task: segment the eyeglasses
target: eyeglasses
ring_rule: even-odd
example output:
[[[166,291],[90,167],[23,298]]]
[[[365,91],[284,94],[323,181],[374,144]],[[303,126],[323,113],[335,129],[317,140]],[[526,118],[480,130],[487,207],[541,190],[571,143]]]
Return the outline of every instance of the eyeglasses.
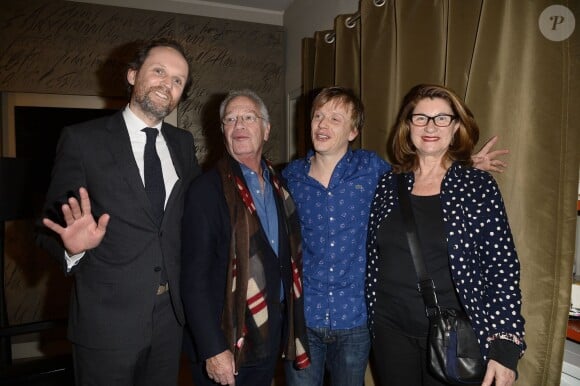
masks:
[[[239,118],[245,124],[251,124],[256,123],[258,119],[263,119],[263,117],[258,116],[252,113],[246,113],[246,114],[234,116],[234,115],[227,116],[223,118],[222,123],[225,127],[230,127],[235,126]]]
[[[435,126],[442,127],[447,127],[456,119],[456,115],[444,114],[439,114],[435,116],[428,116],[424,114],[410,114],[410,120],[414,126],[422,127],[427,126],[430,120],[432,120]]]

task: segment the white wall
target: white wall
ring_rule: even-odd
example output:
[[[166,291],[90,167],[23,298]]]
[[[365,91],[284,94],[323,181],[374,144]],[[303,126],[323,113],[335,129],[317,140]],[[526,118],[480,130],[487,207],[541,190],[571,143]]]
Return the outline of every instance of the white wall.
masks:
[[[333,29],[336,16],[343,14],[350,14],[358,12],[359,6],[359,0],[294,0],[288,9],[284,12],[284,26],[287,32],[286,61],[286,90],[289,96],[301,91],[301,60],[302,54],[301,49],[302,43],[302,39],[308,37],[313,37],[315,31]]]

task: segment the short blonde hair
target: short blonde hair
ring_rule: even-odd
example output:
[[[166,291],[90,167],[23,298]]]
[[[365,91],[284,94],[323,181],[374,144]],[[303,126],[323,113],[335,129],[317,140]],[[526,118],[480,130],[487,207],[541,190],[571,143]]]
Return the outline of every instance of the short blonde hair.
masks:
[[[329,102],[340,103],[351,109],[351,118],[353,127],[360,133],[364,124],[364,108],[362,103],[352,90],[342,87],[336,86],[332,87],[323,88],[314,99],[312,105],[311,116],[311,120],[316,110]]]

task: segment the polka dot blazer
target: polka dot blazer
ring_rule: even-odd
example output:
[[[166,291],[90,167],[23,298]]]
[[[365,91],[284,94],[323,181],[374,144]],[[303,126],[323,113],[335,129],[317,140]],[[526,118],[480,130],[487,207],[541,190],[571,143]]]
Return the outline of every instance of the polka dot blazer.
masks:
[[[501,194],[495,181],[489,173],[476,169],[454,164],[447,172],[442,183],[440,196],[447,241],[450,267],[456,290],[459,298],[473,325],[483,353],[487,357],[490,342],[496,339],[506,339],[516,344],[521,350],[522,355],[525,348],[524,338],[524,320],[521,314],[521,295],[519,285],[520,267]],[[373,327],[374,308],[376,301],[375,287],[382,285],[377,282],[379,253],[377,248],[377,231],[381,223],[398,204],[397,184],[394,172],[390,172],[383,175],[377,186],[371,209],[367,243],[367,275],[365,288],[370,329]],[[413,186],[414,178],[412,173],[403,174],[409,186]]]

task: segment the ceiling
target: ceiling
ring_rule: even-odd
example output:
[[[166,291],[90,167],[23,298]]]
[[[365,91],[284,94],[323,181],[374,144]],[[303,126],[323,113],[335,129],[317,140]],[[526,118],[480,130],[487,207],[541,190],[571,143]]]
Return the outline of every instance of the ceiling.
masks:
[[[68,0],[73,1],[89,3],[158,11],[211,17],[251,22],[275,25],[283,25],[284,12],[294,0]]]
[[[208,0],[204,1],[194,0],[177,0],[186,3],[190,3],[194,4],[198,3],[208,3],[225,4],[258,9],[274,11],[283,12],[286,10],[293,1],[294,0],[218,0]]]

